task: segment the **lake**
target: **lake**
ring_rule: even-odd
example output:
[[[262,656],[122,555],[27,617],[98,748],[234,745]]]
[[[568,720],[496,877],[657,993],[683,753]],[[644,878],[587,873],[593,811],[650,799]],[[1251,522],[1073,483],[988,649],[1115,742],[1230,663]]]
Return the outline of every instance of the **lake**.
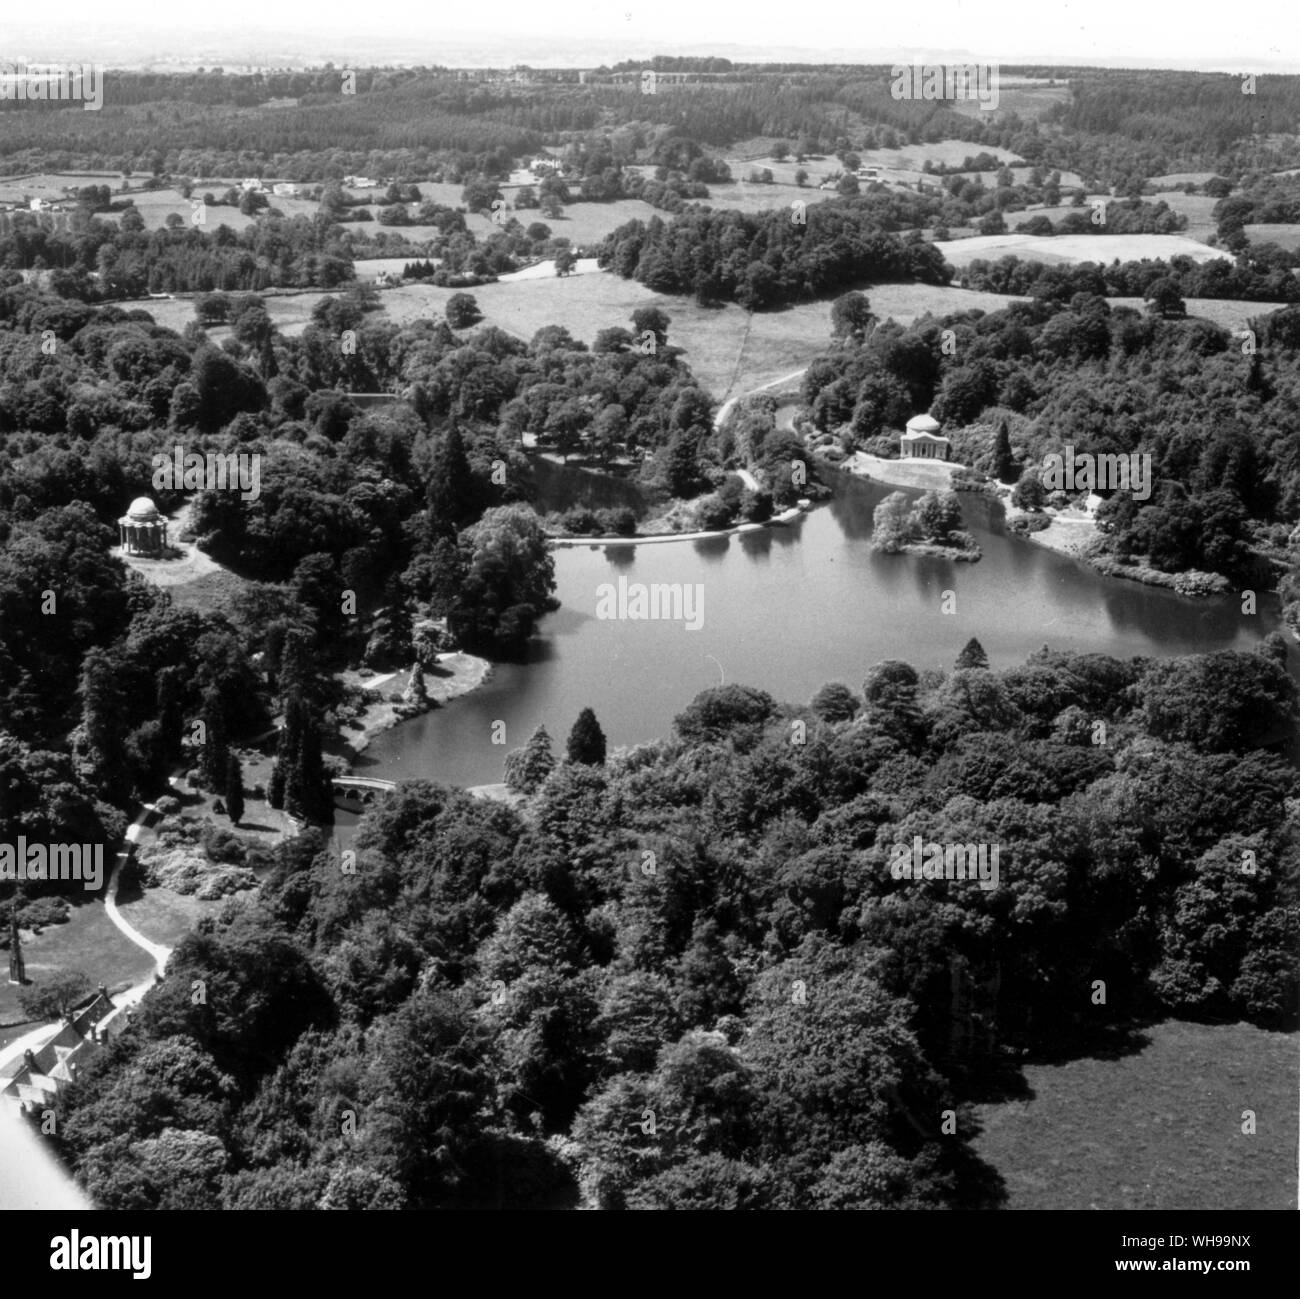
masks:
[[[1006,534],[1000,503],[963,493],[963,516],[985,553],[975,565],[927,557],[877,555],[869,549],[873,509],[893,488],[835,474],[833,498],[788,527],[704,541],[625,547],[577,547],[555,551],[559,610],[542,620],[528,663],[499,665],[483,688],[377,737],[356,763],[358,772],[397,780],[422,777],[460,786],[500,782],[504,756],[545,722],[558,754],[580,709],[592,706],[612,747],[642,742],[670,732],[674,716],[701,690],[725,681],[761,687],[781,701],[806,702],[827,681],[841,681],[858,692],[868,670],[883,659],[900,658],[920,668],[949,668],[969,638],[978,637],[995,669],[1016,665],[1044,645],[1067,651],[1157,657],[1252,647],[1281,624],[1275,599],[1254,616],[1242,615],[1240,598],[1192,599],[1130,581],[1104,577],[1081,563]],[[700,630],[687,630],[681,621],[605,621],[596,616],[601,584],[617,585],[621,577],[632,583],[698,583],[703,614]],[[590,474],[562,494],[592,506],[616,502]],[[544,474],[548,509],[558,493],[554,467]],[[504,744],[492,743],[496,722],[504,722]]]

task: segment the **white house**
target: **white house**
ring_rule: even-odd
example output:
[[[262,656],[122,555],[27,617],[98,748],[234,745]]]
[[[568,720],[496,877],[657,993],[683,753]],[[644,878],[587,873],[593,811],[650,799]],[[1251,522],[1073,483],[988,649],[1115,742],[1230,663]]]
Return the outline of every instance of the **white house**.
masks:
[[[246,192],[264,192],[264,185],[261,178],[245,178],[241,183],[240,188]]]
[[[278,197],[300,197],[303,193],[303,187],[297,184],[281,182],[273,185],[273,194]]]

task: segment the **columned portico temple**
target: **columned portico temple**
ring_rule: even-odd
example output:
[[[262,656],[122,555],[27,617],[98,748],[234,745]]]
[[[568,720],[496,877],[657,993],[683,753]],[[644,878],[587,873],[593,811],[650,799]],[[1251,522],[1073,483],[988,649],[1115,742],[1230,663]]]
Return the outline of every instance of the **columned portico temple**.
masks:
[[[118,520],[120,543],[125,553],[133,555],[162,556],[167,544],[167,521],[159,512],[154,502],[148,497],[140,497],[133,501],[125,515]]]
[[[919,458],[947,461],[949,457],[950,439],[939,435],[940,423],[928,414],[920,414],[909,420],[900,438],[900,459]]]

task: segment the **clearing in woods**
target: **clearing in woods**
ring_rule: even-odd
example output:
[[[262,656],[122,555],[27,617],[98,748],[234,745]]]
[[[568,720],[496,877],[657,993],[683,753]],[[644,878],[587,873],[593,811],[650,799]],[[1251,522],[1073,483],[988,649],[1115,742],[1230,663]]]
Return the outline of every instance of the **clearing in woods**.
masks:
[[[1265,1031],[1249,1025],[1205,1025],[1169,1020],[1142,1032],[1132,1054],[1023,1067],[1028,1096],[976,1107],[982,1130],[974,1142],[976,1152],[1005,1178],[1009,1209],[1294,1209],[1297,1136],[1297,1035]],[[1243,1133],[1247,1110],[1254,1115],[1255,1135]]]

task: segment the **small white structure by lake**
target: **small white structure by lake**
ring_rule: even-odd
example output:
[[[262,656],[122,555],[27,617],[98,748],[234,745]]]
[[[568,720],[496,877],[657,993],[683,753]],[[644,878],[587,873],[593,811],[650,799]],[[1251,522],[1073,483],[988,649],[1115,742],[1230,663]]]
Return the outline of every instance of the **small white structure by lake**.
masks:
[[[950,440],[939,434],[940,423],[928,414],[921,414],[911,418],[900,438],[900,459],[912,459],[949,460]]]

